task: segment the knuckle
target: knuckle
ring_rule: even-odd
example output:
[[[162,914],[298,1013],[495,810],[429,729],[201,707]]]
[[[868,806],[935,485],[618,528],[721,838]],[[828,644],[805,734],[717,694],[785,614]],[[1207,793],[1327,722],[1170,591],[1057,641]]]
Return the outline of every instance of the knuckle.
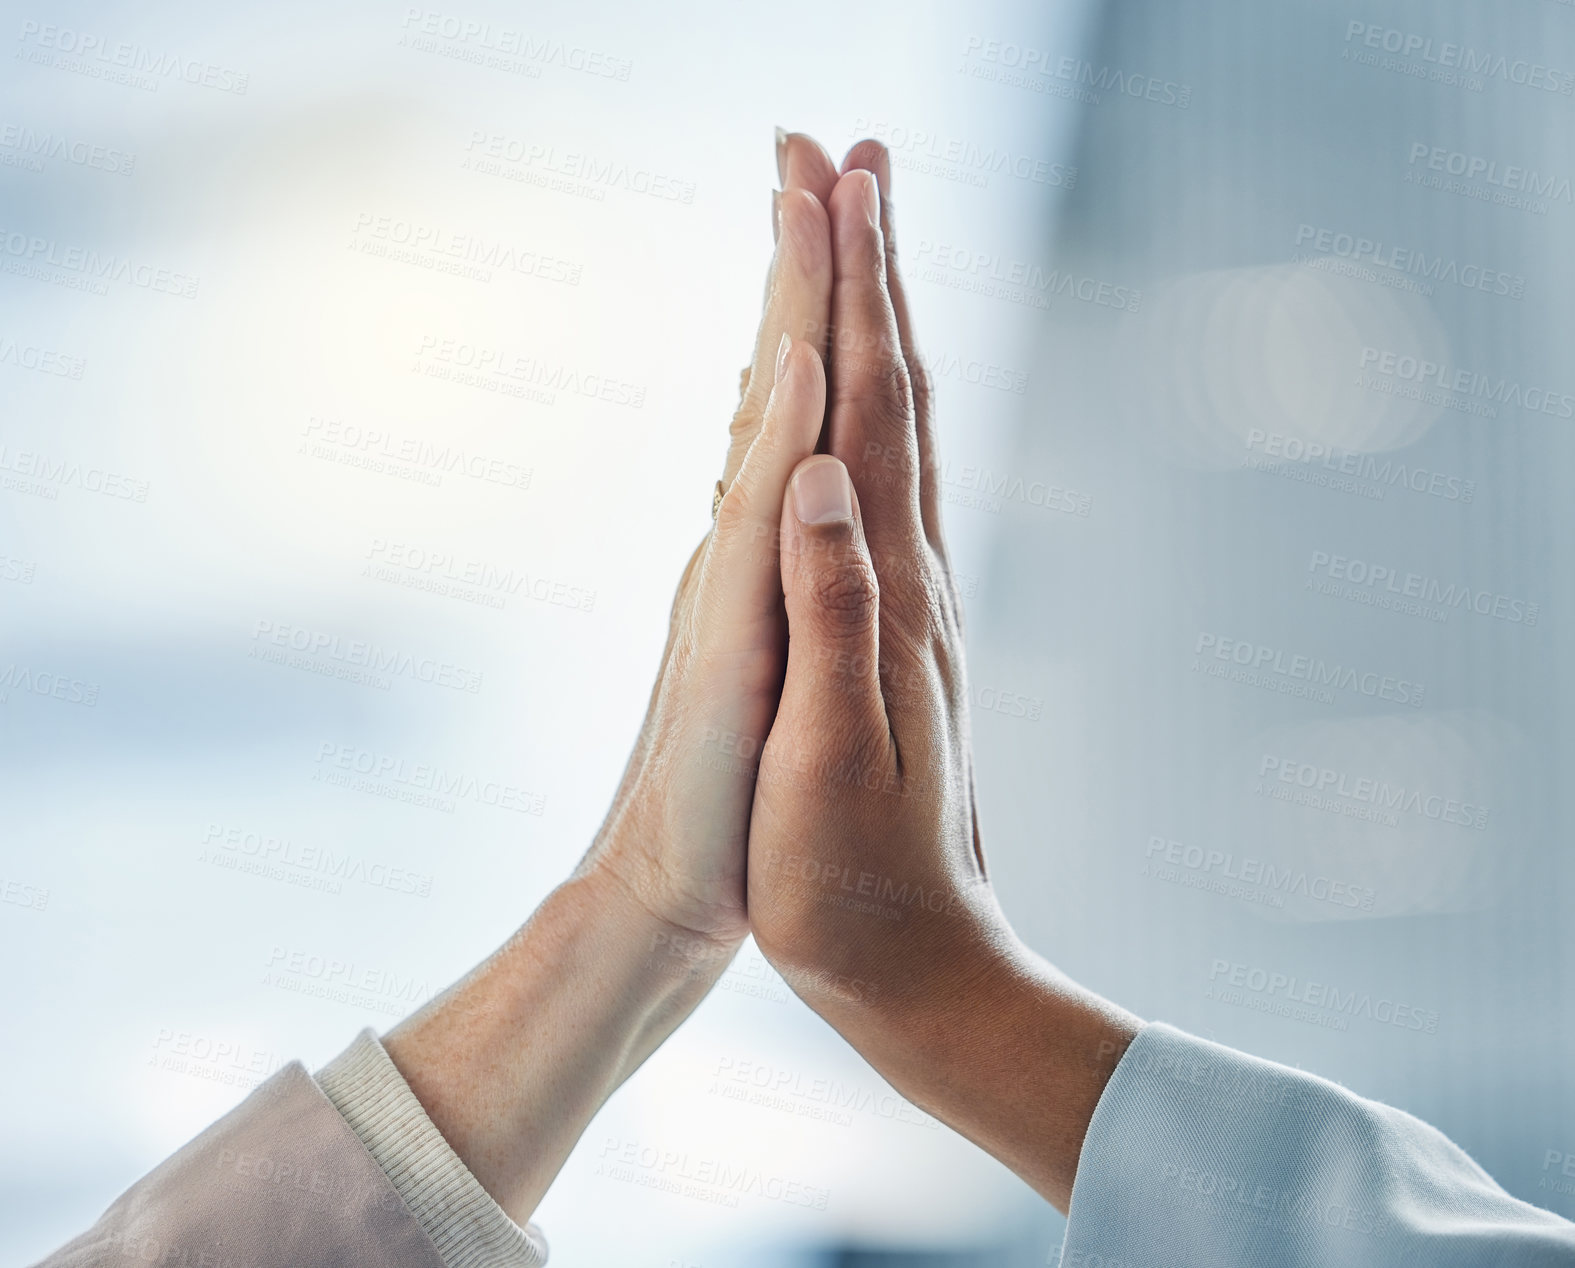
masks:
[[[748,490],[741,479],[736,478],[724,495],[718,508],[715,523],[715,531],[718,536],[732,538],[746,530],[750,517]]]
[[[865,791],[891,788],[895,771],[885,715],[866,695],[867,707],[849,708],[846,699],[820,697],[813,707],[798,716],[791,735],[780,724],[773,726],[766,748],[767,760],[762,763],[762,781],[769,794],[810,792],[837,804],[842,814],[857,817]],[[817,682],[817,690],[824,691],[825,683]]]
[[[816,608],[827,614],[841,626],[851,632],[872,627],[876,619],[879,602],[876,580],[872,568],[861,562],[848,561],[839,565],[822,569],[814,578],[811,587],[811,596]]]
[[[882,202],[884,214],[882,225],[882,231],[886,258],[885,263],[887,274],[893,285],[900,285],[900,270],[899,255],[895,235],[895,211],[888,198]]]
[[[828,331],[828,343],[834,371],[846,382],[869,380],[884,380],[903,364],[904,358],[892,323],[885,312],[880,310],[832,325]]]
[[[730,488],[719,506],[712,534],[718,558],[734,568],[779,567],[778,526],[775,518],[756,511],[757,498],[747,471],[743,471]]]
[[[864,284],[869,287],[871,304],[882,305],[886,302],[887,274],[887,254],[883,235],[877,225],[870,228],[871,235],[864,245],[861,271],[866,274]]]
[[[935,659],[942,664],[958,656],[961,646],[961,626],[962,610],[955,584],[948,571],[932,570],[928,597],[926,605],[927,613],[926,625]]]
[[[916,412],[920,417],[928,417],[933,398],[933,381],[930,369],[922,359],[914,357],[908,367],[909,392]]]
[[[881,230],[877,225],[869,223],[860,212],[860,220],[854,227],[841,229],[836,236],[836,244],[833,254],[833,274],[836,282],[848,288],[849,292],[868,297],[872,303],[884,296],[886,281],[886,251]]]
[[[882,368],[880,382],[881,394],[893,404],[901,407],[904,412],[911,412],[913,397],[913,379],[905,360],[899,356],[892,356]]]
[[[915,419],[911,380],[906,366],[898,359],[878,368],[871,366],[869,374],[856,383],[844,382],[838,397],[839,404],[858,413],[861,422],[880,431],[907,433],[912,428]]]
[[[751,439],[759,427],[763,413],[761,406],[751,398],[751,394],[747,390],[729,425],[729,435],[734,442]]]
[[[918,663],[928,663],[934,659],[934,652],[944,638],[944,619],[931,597],[922,590],[909,589],[890,598],[891,619],[888,623],[889,629],[882,629],[883,639],[889,634],[895,646],[906,648],[905,654]]]
[[[834,771],[836,782],[857,787],[869,787],[872,775],[878,782],[888,776],[891,768],[891,758],[888,734],[877,718],[864,718],[864,724],[845,724],[840,744],[835,749],[840,758]]]
[[[789,247],[783,254],[800,272],[807,275],[830,274],[832,266],[829,221],[825,208],[810,190],[790,187],[781,194],[782,234]]]

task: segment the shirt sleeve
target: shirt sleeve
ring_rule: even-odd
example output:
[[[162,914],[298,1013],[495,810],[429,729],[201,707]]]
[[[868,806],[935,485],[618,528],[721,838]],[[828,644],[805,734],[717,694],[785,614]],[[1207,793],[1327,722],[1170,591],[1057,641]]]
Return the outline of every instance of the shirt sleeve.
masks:
[[[547,1262],[547,1243],[535,1224],[517,1225],[487,1192],[439,1132],[371,1029],[366,1030],[340,1055],[316,1075],[317,1083],[358,1137],[437,1248],[445,1268],[534,1268]]]
[[[1466,1154],[1435,1129],[1400,1110],[1356,1096],[1337,1084],[1153,1023],[1142,1030],[1124,1055],[1096,1107],[1082,1148],[1060,1262],[1063,1268],[1244,1268],[1250,1265],[1457,1268],[1575,1265],[1575,1224],[1508,1195]]]
[[[297,1061],[285,1066],[235,1108],[131,1186],[91,1228],[39,1263],[38,1268],[87,1268],[103,1264],[139,1263],[214,1268],[364,1268],[533,1268],[546,1262],[546,1245],[537,1229],[512,1222],[444,1140],[370,1029],[313,1079]]]
[[[383,1268],[446,1268],[432,1239],[346,1121],[299,1062],[291,1062],[257,1088],[244,1101],[129,1187],[91,1228],[42,1261],[40,1268],[100,1268],[104,1265],[137,1263],[215,1268],[296,1268],[379,1264]]]

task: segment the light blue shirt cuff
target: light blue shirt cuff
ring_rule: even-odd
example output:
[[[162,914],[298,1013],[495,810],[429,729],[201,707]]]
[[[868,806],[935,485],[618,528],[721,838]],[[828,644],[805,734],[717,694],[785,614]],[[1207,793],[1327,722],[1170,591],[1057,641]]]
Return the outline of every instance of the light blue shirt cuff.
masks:
[[[1398,1110],[1357,1096],[1332,1082],[1152,1023],[1143,1029],[1125,1053],[1096,1107],[1082,1149],[1062,1252],[1061,1268],[1294,1268],[1315,1266],[1473,1268],[1483,1265],[1575,1265],[1575,1224],[1509,1196],[1468,1156],[1434,1128]]]

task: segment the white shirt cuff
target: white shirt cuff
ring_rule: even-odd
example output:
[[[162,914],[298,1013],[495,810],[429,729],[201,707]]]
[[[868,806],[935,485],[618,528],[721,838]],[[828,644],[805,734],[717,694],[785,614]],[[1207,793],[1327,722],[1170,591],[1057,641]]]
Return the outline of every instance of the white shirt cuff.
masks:
[[[548,1250],[544,1236],[534,1224],[517,1225],[482,1186],[437,1129],[371,1029],[365,1029],[347,1049],[316,1074],[316,1082],[352,1128],[439,1251],[446,1268],[535,1268],[546,1263]]]

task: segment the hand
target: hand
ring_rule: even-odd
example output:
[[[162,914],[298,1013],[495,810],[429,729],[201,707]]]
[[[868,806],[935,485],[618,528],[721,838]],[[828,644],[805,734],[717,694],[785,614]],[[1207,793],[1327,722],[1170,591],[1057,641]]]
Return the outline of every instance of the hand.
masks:
[[[725,953],[712,957],[718,973],[748,931],[745,895],[746,842],[758,749],[776,708],[785,666],[786,636],[776,555],[777,525],[785,482],[797,461],[814,450],[821,429],[824,397],[822,365],[833,282],[829,232],[824,203],[838,175],[828,155],[808,137],[778,135],[778,163],[783,189],[772,196],[778,241],[752,365],[745,371],[722,480],[725,491],[712,530],[691,557],[672,605],[669,635],[642,729],[609,813],[579,871],[611,875],[657,918]]]
[[[574,875],[545,899],[522,929],[488,961],[384,1037],[386,1049],[433,1121],[490,1194],[518,1221],[529,1216],[598,1107],[693,1009],[726,965],[747,931],[744,850],[758,753],[730,737],[763,735],[775,710],[785,664],[785,631],[775,545],[784,490],[795,464],[814,450],[824,422],[825,384],[822,357],[832,281],[828,222],[820,193],[829,193],[837,174],[825,152],[804,137],[779,139],[778,242],[753,364],[747,372],[725,471],[726,490],[713,529],[688,563],[673,606],[669,635],[644,725],[608,817]]]
[[[829,199],[834,248],[829,455],[809,459],[797,470],[781,515],[782,581],[791,636],[785,691],[762,758],[750,843],[750,911],[760,948],[829,1017],[874,1008],[905,1011],[937,988],[933,967],[988,948],[1005,937],[1006,925],[988,883],[974,807],[960,605],[942,540],[929,389],[914,348],[878,175],[887,170],[883,149],[868,143],[853,152]]]
[[[973,784],[960,604],[940,527],[940,495],[929,384],[914,345],[891,232],[890,167],[884,147],[864,141],[850,153],[828,202],[832,240],[829,454],[807,458],[793,476],[781,515],[781,572],[791,642],[781,702],[762,754],[749,839],[748,906],[757,944],[790,984],[903,1093],[988,1149],[1065,1210],[1084,1130],[1107,1077],[1136,1030],[1137,1021],[1071,983],[1018,942],[991,889],[980,838]]]

